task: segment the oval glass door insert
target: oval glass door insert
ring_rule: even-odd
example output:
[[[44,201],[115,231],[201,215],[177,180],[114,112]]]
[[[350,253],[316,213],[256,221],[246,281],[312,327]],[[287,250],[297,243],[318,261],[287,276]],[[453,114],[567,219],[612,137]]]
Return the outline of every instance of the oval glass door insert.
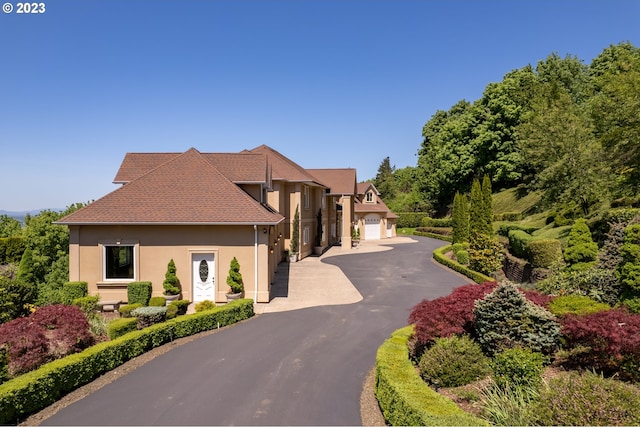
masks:
[[[209,274],[209,268],[208,264],[206,260],[201,260],[200,264],[199,265],[199,272],[200,278],[202,282],[206,282],[208,278]]]

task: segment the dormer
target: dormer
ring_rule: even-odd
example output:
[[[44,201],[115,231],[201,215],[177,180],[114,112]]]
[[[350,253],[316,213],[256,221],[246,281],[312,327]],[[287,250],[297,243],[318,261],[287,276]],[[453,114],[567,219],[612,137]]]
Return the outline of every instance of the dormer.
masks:
[[[363,183],[358,183],[358,196],[362,203],[367,204],[377,204],[379,199],[379,193],[373,183],[369,182]]]

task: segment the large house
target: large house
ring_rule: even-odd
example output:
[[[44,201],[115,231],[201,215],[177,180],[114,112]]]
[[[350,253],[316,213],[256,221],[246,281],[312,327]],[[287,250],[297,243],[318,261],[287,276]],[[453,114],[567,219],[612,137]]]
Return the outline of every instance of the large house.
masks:
[[[364,240],[377,240],[396,236],[396,221],[398,216],[389,209],[380,197],[380,194],[373,183],[369,182],[366,182],[357,184],[357,193],[356,202],[354,207],[355,219],[355,226],[360,232],[360,238]]]
[[[174,260],[180,282],[182,298],[196,302],[205,300],[226,301],[226,280],[231,260],[236,257],[241,267],[246,296],[257,302],[268,302],[271,297],[271,285],[279,263],[284,260],[291,241],[294,213],[299,210],[299,258],[305,257],[336,243],[350,249],[357,192],[355,169],[305,169],[268,146],[263,145],[240,153],[202,153],[193,148],[183,153],[127,153],[114,179],[119,188],[57,222],[68,226],[70,231],[69,276],[70,281],[87,281],[91,294],[100,294],[102,300],[127,300],[127,284],[133,281],[151,281],[154,295],[163,295],[162,285],[169,261]]]

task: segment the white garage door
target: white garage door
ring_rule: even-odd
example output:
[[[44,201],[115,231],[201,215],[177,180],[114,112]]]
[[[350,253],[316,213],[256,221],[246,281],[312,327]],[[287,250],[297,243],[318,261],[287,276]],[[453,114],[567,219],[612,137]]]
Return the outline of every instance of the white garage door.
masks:
[[[364,240],[376,240],[381,238],[380,233],[380,217],[374,214],[370,214],[365,216],[365,229]]]

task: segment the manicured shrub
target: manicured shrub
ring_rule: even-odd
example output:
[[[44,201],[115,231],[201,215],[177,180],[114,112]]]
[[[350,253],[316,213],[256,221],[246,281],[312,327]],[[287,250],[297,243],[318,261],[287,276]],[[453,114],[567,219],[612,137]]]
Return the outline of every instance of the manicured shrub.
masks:
[[[173,259],[171,259],[167,267],[167,271],[165,275],[165,279],[163,282],[164,293],[167,295],[177,295],[180,293],[180,289],[179,280],[176,274],[177,270]]]
[[[555,262],[562,258],[561,242],[556,239],[540,239],[538,240],[534,239],[529,241],[527,246],[528,254],[528,259],[534,268],[548,268]]]
[[[521,221],[523,218],[523,214],[520,212],[501,212],[503,213],[495,214],[493,216],[493,221]]]
[[[584,219],[580,218],[575,222],[570,231],[566,247],[563,254],[566,262],[571,270],[585,270],[594,266],[597,259],[598,251],[598,246],[593,240],[589,229]]]
[[[555,315],[560,316],[568,314],[584,315],[609,310],[611,307],[607,304],[598,302],[588,297],[579,295],[568,295],[566,296],[561,296],[554,299],[549,306],[549,311]]]
[[[469,262],[469,255],[468,251],[464,250],[461,250],[457,252],[456,251],[455,255],[458,262],[463,265],[467,265]]]
[[[501,224],[498,228],[497,234],[506,237],[508,237],[510,230],[520,230],[525,232],[530,235],[539,228],[535,227],[523,226],[519,224]]]
[[[565,365],[570,368],[579,368],[601,372],[608,376],[616,374],[625,379],[640,381],[640,371],[636,369],[628,370],[640,361],[640,315],[630,313],[621,309],[612,309],[582,316],[573,315],[569,314],[561,318],[564,346],[567,351]]]
[[[502,252],[503,247],[498,240],[487,235],[475,233],[471,233],[471,239],[469,251],[469,265],[472,270],[479,272],[483,274],[490,275],[501,269],[504,256]]]
[[[177,315],[183,315],[187,313],[188,308],[191,303],[189,300],[174,300],[176,301],[172,301],[169,305],[171,306],[172,305],[177,307]]]
[[[94,344],[94,338],[90,331],[90,326],[87,319],[81,309],[77,307],[60,304],[38,308],[29,318],[33,323],[41,325],[45,330],[45,334],[49,343],[49,352],[53,358],[60,358],[72,353],[78,352]]]
[[[460,336],[454,336],[436,339],[434,345],[423,354],[420,360],[419,367],[421,376],[427,383],[447,387],[454,387],[468,384],[484,377],[490,373],[489,360],[482,352],[478,344],[466,335]]]
[[[123,335],[132,331],[137,330],[137,319],[134,317],[127,318],[121,318],[112,320],[107,326],[107,334],[110,340],[113,340]]]
[[[578,426],[597,425],[640,425],[640,394],[636,388],[622,382],[604,378],[600,375],[588,372],[579,373],[571,372],[562,374],[549,380],[548,386],[542,388],[539,399],[532,411],[535,416],[534,425],[574,425]]]
[[[62,287],[62,293],[65,304],[71,304],[73,300],[84,297],[88,295],[88,286],[87,282],[83,281],[77,281],[73,282],[65,282]]]
[[[451,251],[455,254],[461,250],[467,250],[469,247],[469,243],[467,240],[466,242],[460,243],[456,243],[452,244],[451,249]]]
[[[545,309],[527,300],[524,294],[512,283],[504,281],[496,289],[481,300],[476,301],[473,313],[475,320],[474,326],[477,339],[486,355],[493,355],[506,349],[520,346],[549,355],[557,346],[560,330],[560,326],[553,315]]]
[[[97,314],[97,306],[99,299],[99,294],[94,296],[86,296],[78,298],[73,299],[71,306],[72,305],[79,308],[84,314],[87,319],[94,318]]]
[[[156,307],[162,307],[166,305],[166,300],[164,297],[158,296],[159,297],[154,297],[150,298],[149,302],[149,306]]]
[[[4,324],[0,325],[0,346],[4,346],[7,350],[8,361],[7,365],[7,369],[9,377],[13,377],[36,368],[51,359],[49,352],[49,346],[45,331],[42,325],[37,324],[25,317],[21,317]]]
[[[147,306],[151,297],[152,291],[152,283],[147,281],[141,282],[132,282],[128,284],[127,289],[128,304],[132,304],[139,303],[143,305],[143,306]]]
[[[171,304],[170,303],[167,307],[166,316],[167,320],[175,318],[178,314],[178,306]]]
[[[234,294],[238,293],[242,293],[244,291],[242,275],[240,272],[240,266],[235,256],[231,261],[227,279],[226,280],[227,285],[230,287],[230,293]]]
[[[164,305],[163,307],[141,307],[136,309],[132,311],[132,315],[136,317],[137,321],[138,329],[142,329],[158,323],[164,322],[166,319],[166,315],[167,309]]]
[[[510,252],[517,257],[524,259],[529,259],[529,255],[528,244],[534,239],[531,235],[523,231],[518,229],[514,229],[509,232],[508,236],[510,248]]]
[[[426,216],[428,217],[422,217],[420,222],[421,223],[413,227],[420,227],[418,226],[427,227],[452,227],[452,218],[446,217],[448,218],[433,218]],[[419,215],[424,215],[423,213]]]
[[[144,306],[140,303],[135,303],[133,304],[121,305],[118,310],[119,314],[122,318],[127,318],[132,317],[132,313],[134,310]]]
[[[203,311],[212,309],[216,307],[215,303],[209,300],[205,300],[200,302],[196,303],[195,307],[195,311],[197,312],[201,312]]]
[[[529,349],[525,349],[517,347],[505,350],[495,355],[491,362],[491,367],[493,372],[492,377],[497,387],[504,389],[508,387],[514,388],[523,386],[536,388],[542,382],[543,364],[543,356],[541,353],[533,352]]]

